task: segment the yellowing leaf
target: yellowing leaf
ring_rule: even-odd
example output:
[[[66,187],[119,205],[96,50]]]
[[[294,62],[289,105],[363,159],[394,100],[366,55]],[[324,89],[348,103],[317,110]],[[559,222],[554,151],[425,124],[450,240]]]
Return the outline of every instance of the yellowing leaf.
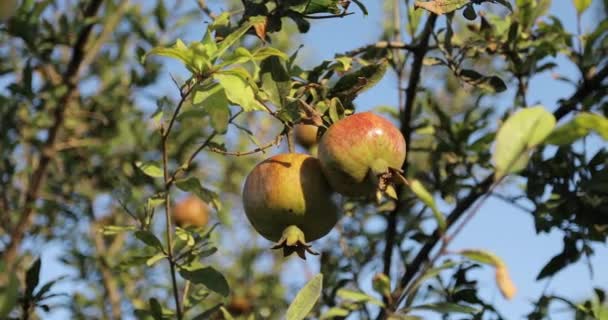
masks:
[[[511,299],[516,293],[516,288],[509,275],[506,264],[497,256],[487,251],[481,250],[463,250],[458,253],[471,260],[495,267],[495,277],[496,283],[503,296],[507,299]]]
[[[575,7],[578,15],[582,14],[585,10],[586,11],[592,2],[591,0],[573,0],[574,4]]]
[[[506,266],[503,265],[496,268],[495,275],[496,282],[499,289],[504,298],[509,300],[513,298],[517,290],[507,270]]]

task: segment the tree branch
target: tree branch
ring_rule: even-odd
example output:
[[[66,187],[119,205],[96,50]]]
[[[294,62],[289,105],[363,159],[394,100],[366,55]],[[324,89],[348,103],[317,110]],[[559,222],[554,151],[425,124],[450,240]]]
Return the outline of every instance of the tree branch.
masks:
[[[553,114],[558,121],[571,112],[575,110],[577,105],[596,90],[600,88],[603,81],[608,75],[608,66],[606,66],[590,78],[582,82],[582,84],[574,94],[568,99],[562,102],[561,105]],[[404,289],[411,281],[418,272],[423,264],[427,260],[430,253],[442,237],[437,229],[432,235],[430,240],[422,247],[412,262],[407,265],[406,270],[400,281],[399,285],[395,290],[392,295],[394,299],[399,299]],[[452,227],[477,200],[489,191],[494,182],[494,171],[489,176],[479,183],[475,189],[471,190],[467,196],[461,200],[447,217],[447,228]]]
[[[416,94],[420,80],[424,57],[427,52],[431,34],[435,26],[437,15],[431,14],[427,20],[421,35],[419,42],[413,52],[414,53],[408,86],[406,90],[405,105],[400,114],[401,118],[401,131],[406,141],[406,160],[401,168],[407,173],[409,160],[407,160],[408,154],[407,149],[410,145],[409,141],[412,133],[411,126],[412,115],[416,100]],[[384,267],[383,271],[386,275],[390,275],[390,270],[392,259],[393,250],[395,243],[397,223],[397,215],[402,208],[403,202],[398,201],[395,209],[391,212],[387,218],[387,225],[385,246],[383,258]]]
[[[31,177],[30,182],[26,190],[25,202],[20,218],[10,236],[10,241],[3,254],[3,258],[8,267],[11,268],[17,255],[17,250],[23,239],[25,233],[31,225],[35,207],[35,203],[37,198],[48,168],[53,156],[53,150],[60,130],[65,120],[65,112],[72,99],[76,96],[78,75],[80,69],[85,55],[85,46],[90,37],[93,28],[93,24],[89,23],[81,30],[73,47],[72,54],[62,81],[67,87],[67,91],[59,100],[53,114],[53,125],[48,132],[47,138],[42,147],[38,166],[34,171]],[[86,8],[84,12],[84,20],[88,20],[96,15],[103,1],[104,0],[92,0]]]

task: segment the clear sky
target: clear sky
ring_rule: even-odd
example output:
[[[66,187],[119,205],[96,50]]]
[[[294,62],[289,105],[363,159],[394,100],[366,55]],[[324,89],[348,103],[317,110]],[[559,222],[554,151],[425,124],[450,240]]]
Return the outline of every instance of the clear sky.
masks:
[[[536,235],[531,215],[499,200],[490,198],[483,206],[475,218],[465,229],[449,248],[453,250],[468,248],[486,249],[495,253],[504,259],[518,288],[518,293],[512,301],[505,301],[498,292],[495,286],[492,270],[487,268],[477,272],[481,288],[485,298],[496,303],[502,313],[509,319],[518,319],[531,311],[531,302],[536,300],[543,291],[576,299],[588,298],[592,293],[592,287],[597,286],[608,290],[608,274],[604,271],[608,263],[608,250],[606,246],[595,245],[596,255],[590,260],[595,270],[594,275],[590,274],[584,261],[569,267],[550,280],[538,282],[534,280],[543,265],[554,255],[561,251],[562,239],[560,232]],[[382,1],[364,1],[368,6],[371,15],[363,18],[359,13],[340,20],[327,20],[313,23],[311,30],[302,40],[305,52],[312,55],[305,60],[311,65],[318,61],[331,58],[337,53],[346,51],[377,41],[382,23]],[[533,79],[530,85],[528,101],[541,103],[551,110],[555,109],[557,100],[573,92],[573,88],[566,84],[553,80],[548,72]],[[356,102],[360,111],[382,105],[397,105],[397,96],[393,75],[388,75],[381,83],[372,90],[361,95]],[[54,242],[43,248],[43,260],[46,264],[42,276],[42,283],[65,273],[65,269],[54,260],[60,252],[62,248]],[[562,20],[566,29],[574,33],[576,29],[575,14],[571,0],[555,0],[550,11]],[[558,67],[556,72],[576,78],[576,69],[563,58],[558,58]],[[512,102],[513,90],[509,91],[498,96],[497,107],[503,107]],[[58,310],[46,319],[66,319],[66,314]],[[71,291],[77,288],[67,284],[57,286],[58,291]],[[568,314],[555,313],[552,319],[572,319]],[[311,269],[318,270],[315,259],[308,259]],[[593,24],[591,15],[585,14],[585,25]],[[174,89],[169,81],[169,86],[162,89],[170,93]],[[286,267],[299,268],[298,263],[288,263]],[[201,37],[193,31],[187,35],[194,35],[191,40]],[[598,140],[592,140],[597,144],[602,143]],[[300,282],[304,279],[298,279],[294,282]]]

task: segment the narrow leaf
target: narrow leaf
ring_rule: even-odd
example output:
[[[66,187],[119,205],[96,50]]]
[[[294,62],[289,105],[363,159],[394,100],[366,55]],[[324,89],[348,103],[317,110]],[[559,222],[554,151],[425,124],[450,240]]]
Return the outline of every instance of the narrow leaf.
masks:
[[[37,286],[39,282],[39,277],[41,266],[41,261],[38,257],[29,268],[26,273],[26,290],[25,288],[26,295],[26,299],[31,299],[33,296],[33,291]]]
[[[322,287],[323,275],[318,273],[314,278],[307,283],[298,293],[295,298],[290,305],[287,311],[286,316],[286,320],[301,320],[305,318],[313,308],[319,298],[321,294]]]
[[[409,186],[412,192],[426,205],[431,209],[438,224],[439,228],[442,232],[445,231],[446,225],[445,216],[438,210],[435,202],[433,197],[429,191],[427,191],[423,184],[418,180],[414,179],[409,182]]]
[[[158,178],[163,177],[163,171],[161,168],[157,163],[153,162],[138,162],[140,161],[136,162],[136,166],[145,174],[151,177]]]

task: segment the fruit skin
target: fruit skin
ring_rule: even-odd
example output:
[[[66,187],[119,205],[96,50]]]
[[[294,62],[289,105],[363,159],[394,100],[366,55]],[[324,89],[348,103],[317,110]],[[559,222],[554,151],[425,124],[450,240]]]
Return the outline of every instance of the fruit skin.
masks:
[[[292,153],[275,155],[261,162],[253,169],[246,179],[243,192],[243,202],[246,215],[249,220],[258,233],[268,240],[280,242],[275,248],[284,247],[286,256],[294,251],[303,254],[302,248],[307,249],[306,241],[313,241],[322,237],[331,231],[338,219],[338,210],[332,199],[332,190],[322,173],[320,164],[318,160],[309,155]]]
[[[182,227],[193,226],[198,228],[203,227],[209,222],[209,209],[208,205],[197,197],[191,195],[175,205],[172,211],[173,220],[176,225]]]
[[[333,124],[322,137],[319,143],[318,156],[324,173],[334,190],[346,196],[356,197],[369,196],[373,195],[378,188],[378,178],[388,173],[390,168],[398,170],[402,167],[406,156],[406,142],[400,131],[389,121],[370,112],[364,112],[349,116]]]
[[[317,137],[318,127],[313,125],[305,124],[299,124],[295,126],[295,137],[297,142],[304,147],[309,148],[317,143]]]

